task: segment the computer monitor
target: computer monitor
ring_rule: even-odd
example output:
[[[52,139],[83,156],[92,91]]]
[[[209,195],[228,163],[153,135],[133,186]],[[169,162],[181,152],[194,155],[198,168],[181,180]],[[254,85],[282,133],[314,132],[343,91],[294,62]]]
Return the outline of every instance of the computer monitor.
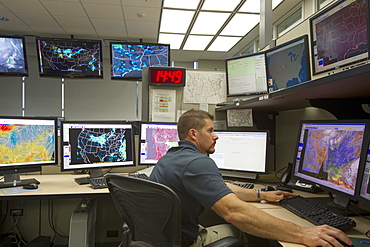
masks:
[[[297,85],[310,80],[311,78],[310,65],[308,41],[308,35],[305,35],[270,49],[266,53],[266,57],[267,75],[269,92],[271,92]]]
[[[167,153],[168,149],[174,146],[178,146],[179,139],[177,131],[177,123],[146,122],[142,122],[140,128],[140,135],[139,133],[140,143],[139,150],[140,156],[140,165],[155,165],[160,158]]]
[[[99,177],[104,175],[102,169],[105,168],[111,168],[131,166],[135,166],[133,123],[122,121],[63,121],[61,125],[61,146],[62,152],[61,171],[89,170],[90,177]]]
[[[10,187],[23,185],[29,183],[38,183],[38,181],[34,179],[21,179],[20,174],[21,173],[40,171],[42,166],[47,165],[57,165],[57,118],[11,117],[0,117],[0,175],[4,175],[4,181],[0,183],[0,187]]]
[[[221,172],[224,177],[229,177],[251,179],[257,179],[258,174],[267,173],[267,166],[268,148],[269,136],[267,131],[252,131],[216,130],[215,132],[218,136],[218,140],[216,141],[215,152],[209,155],[216,163]]]
[[[110,42],[111,62],[111,79],[138,80],[142,80],[142,67],[150,67],[154,66],[158,67],[165,66],[170,66],[170,44],[144,43],[138,43]]]
[[[311,48],[313,75],[325,72],[329,72],[333,70],[363,61],[368,59],[369,55],[369,44],[368,40],[369,34],[369,3],[365,0],[345,0],[332,5],[310,18]]]
[[[258,94],[267,93],[267,80],[266,63],[266,59],[265,54],[263,52],[231,58],[225,60],[226,64],[226,73],[227,89],[227,93],[229,97],[236,96],[241,96]]]
[[[301,121],[300,124],[294,162],[293,176],[301,181],[312,183],[322,189],[335,195],[334,203],[343,207],[347,207],[350,201],[355,199],[356,184],[360,165],[366,160],[367,148],[368,143],[366,143],[369,121],[367,120],[351,120]]]
[[[28,76],[27,58],[26,56],[25,41],[24,37],[0,36],[0,75],[23,76]]]
[[[102,42],[99,40],[88,40],[66,39],[40,38],[36,40],[37,42],[37,49],[39,61],[39,70],[40,76],[62,77],[79,78],[103,78],[102,59]]]
[[[362,202],[369,206],[370,206],[370,144],[367,150],[366,162],[363,162],[359,172],[357,188],[357,194],[356,194],[358,201]]]

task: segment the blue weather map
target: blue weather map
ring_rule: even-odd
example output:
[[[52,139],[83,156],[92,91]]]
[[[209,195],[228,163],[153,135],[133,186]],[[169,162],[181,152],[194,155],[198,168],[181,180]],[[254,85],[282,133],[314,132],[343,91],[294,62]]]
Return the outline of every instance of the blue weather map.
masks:
[[[112,77],[142,77],[142,67],[161,66],[168,66],[168,59],[169,53],[168,46],[164,45],[147,45],[139,44],[135,45],[131,44],[112,44],[111,48],[112,50]]]
[[[38,47],[40,54],[40,72],[44,74],[51,74],[59,75],[63,74],[73,76],[102,76],[102,66],[100,54],[101,54],[101,46],[100,42],[85,41],[72,41],[68,42],[58,41],[44,41],[38,40]]]
[[[21,73],[26,73],[25,55],[24,53],[22,39],[18,38],[0,38],[0,72]]]
[[[72,160],[71,164],[76,163],[90,163],[115,162],[123,161],[127,160],[127,155],[126,134],[124,129],[114,129],[116,128],[108,129],[88,129],[86,128],[70,134],[75,136],[71,138],[77,138],[77,146],[72,147]]]

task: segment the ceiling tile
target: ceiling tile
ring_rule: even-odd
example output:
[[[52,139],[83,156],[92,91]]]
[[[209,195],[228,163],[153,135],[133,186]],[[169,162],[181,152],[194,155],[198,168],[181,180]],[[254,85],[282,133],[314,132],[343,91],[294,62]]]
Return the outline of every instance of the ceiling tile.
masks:
[[[123,20],[118,20],[104,19],[92,18],[91,20],[95,29],[100,29],[115,30],[119,31],[120,30],[125,30],[125,26]]]
[[[158,36],[158,23],[139,21],[127,21],[127,30],[129,34],[129,41],[138,41],[142,38],[144,42],[157,42]]]
[[[43,6],[38,0],[2,0],[2,2],[8,9],[14,13],[21,14],[32,14],[45,15],[49,14],[45,8]]]
[[[121,0],[123,6],[137,6],[145,8],[146,7],[161,7],[162,5],[162,0]]]
[[[58,23],[62,26],[66,28],[78,28],[89,29],[93,29],[92,25],[89,19],[80,17],[73,17],[59,16],[55,16],[56,19]]]
[[[71,2],[67,3],[58,1],[47,1],[43,2],[44,5],[51,14],[55,16],[62,16],[81,17],[86,17],[86,15],[85,11],[80,3]]]
[[[90,4],[86,3],[85,2],[84,7],[87,13],[90,18],[98,18],[117,19],[123,19],[122,11],[121,7],[117,7],[116,5],[106,5]]]
[[[160,19],[161,9],[159,8],[152,8],[132,7],[125,7],[123,8],[125,19],[128,20],[135,21],[139,20],[148,21],[152,21],[156,22]],[[144,14],[144,17],[140,18],[138,15],[138,13]]]
[[[32,27],[33,26],[44,26],[59,27],[59,25],[55,20],[54,18],[49,15],[35,15],[23,14],[19,14],[18,17],[24,22],[28,25]]]

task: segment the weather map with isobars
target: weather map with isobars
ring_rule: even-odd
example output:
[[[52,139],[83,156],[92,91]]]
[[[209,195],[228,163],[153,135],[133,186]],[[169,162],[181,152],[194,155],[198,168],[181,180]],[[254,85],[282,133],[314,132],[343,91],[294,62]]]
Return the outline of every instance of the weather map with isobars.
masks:
[[[319,179],[328,181],[330,183],[338,185],[345,188],[351,189],[355,188],[357,172],[359,164],[364,131],[329,130],[324,130],[316,129],[314,130],[307,130],[307,140],[302,168],[302,170],[315,174],[315,177]]]
[[[168,46],[154,45],[148,45],[116,44],[112,44],[112,77],[142,77],[142,67],[163,66],[168,66]]]
[[[71,164],[90,163],[117,162],[124,161],[128,158],[126,134],[126,130],[118,128],[86,128],[84,129],[74,129],[70,130],[70,140],[78,140],[75,144],[71,146]]]
[[[54,127],[45,125],[18,125],[0,124],[0,164],[14,164],[50,161],[54,161],[54,150],[55,146],[54,133]]]
[[[147,130],[147,138],[148,142],[147,149],[147,158],[158,160],[164,155],[167,153],[168,149],[172,148],[170,147],[178,146],[179,139],[178,138],[177,129],[172,129],[168,128],[170,129],[153,129]]]
[[[38,41],[38,44],[40,53],[40,69],[41,73],[50,74],[61,74],[81,76],[81,75],[92,76],[98,76],[102,74],[101,57],[100,58],[101,50],[100,42],[80,42],[76,43],[70,42],[42,41]]]

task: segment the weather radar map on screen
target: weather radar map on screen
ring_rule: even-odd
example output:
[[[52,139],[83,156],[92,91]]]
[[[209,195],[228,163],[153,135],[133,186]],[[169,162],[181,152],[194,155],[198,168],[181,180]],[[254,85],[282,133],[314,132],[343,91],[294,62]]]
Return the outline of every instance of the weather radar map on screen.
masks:
[[[24,42],[23,38],[7,37],[0,37],[0,73],[5,74],[21,74],[23,75],[27,74],[26,59],[25,57]]]
[[[266,60],[268,80],[268,86],[270,92],[275,91],[293,86],[310,80],[310,68],[309,64],[308,41],[308,36],[306,35],[301,37],[285,43],[271,49],[266,52]]]
[[[315,74],[330,70],[336,69],[368,58],[368,36],[367,3],[363,0],[345,0],[312,18],[310,22],[311,26],[311,33],[313,48],[312,50],[313,54],[313,73]]]
[[[40,65],[40,75],[55,76],[98,77],[102,77],[101,48],[101,41],[67,40],[53,40],[44,39],[42,40],[37,40]]]
[[[112,78],[133,79],[141,79],[142,75],[142,67],[165,66],[169,66],[169,54],[170,50],[169,45],[155,44],[145,44],[111,43],[111,52]]]

